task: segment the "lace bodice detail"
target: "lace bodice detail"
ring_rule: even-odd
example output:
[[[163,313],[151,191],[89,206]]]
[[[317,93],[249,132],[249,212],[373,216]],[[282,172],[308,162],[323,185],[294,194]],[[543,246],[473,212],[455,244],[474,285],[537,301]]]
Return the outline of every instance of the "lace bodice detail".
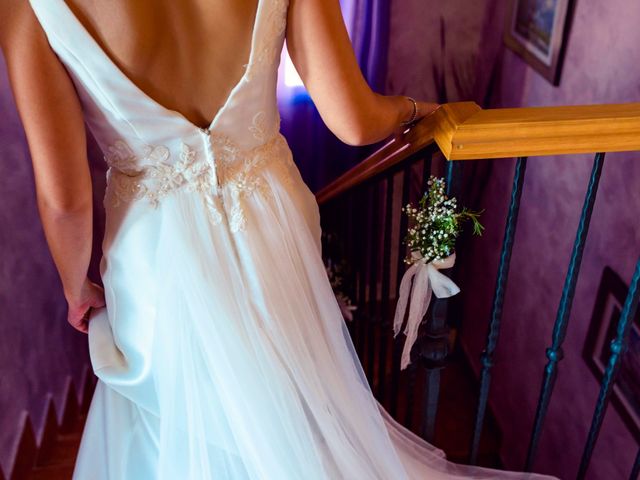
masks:
[[[176,159],[168,147],[163,145],[144,146],[140,155],[136,154],[124,140],[118,140],[108,147],[104,158],[109,166],[107,174],[107,188],[104,201],[111,207],[117,207],[135,200],[145,200],[156,209],[163,198],[181,189],[198,193],[204,202],[213,224],[218,225],[228,213],[230,230],[234,232],[243,230],[246,224],[243,202],[246,197],[256,192],[266,195],[272,194],[263,173],[268,170],[279,177],[280,181],[287,183],[291,182],[291,170],[294,166],[287,143],[281,133],[277,132],[263,143],[251,149],[242,149],[226,135],[210,134],[213,162],[207,160],[208,154],[199,152],[194,147],[183,141]],[[263,130],[258,130],[255,135],[264,135]]]
[[[276,94],[278,65],[284,41],[289,0],[258,0],[249,59],[245,72],[216,114],[207,129],[201,129],[180,113],[158,103],[136,86],[102,49],[63,0],[30,0],[52,46],[69,71],[80,95],[89,128],[102,147],[108,167],[105,207],[121,208],[139,201],[157,209],[165,197],[189,190],[203,201],[213,224],[228,223],[230,230],[235,232],[243,230],[247,221],[246,213],[249,200],[253,195],[269,196],[273,193],[269,178],[289,182],[294,164],[287,142],[281,134]]]

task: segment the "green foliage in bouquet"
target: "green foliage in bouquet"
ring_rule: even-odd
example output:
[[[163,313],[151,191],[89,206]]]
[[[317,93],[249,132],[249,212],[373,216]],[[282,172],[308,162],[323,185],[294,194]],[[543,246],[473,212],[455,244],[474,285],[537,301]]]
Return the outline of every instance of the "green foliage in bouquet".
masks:
[[[401,209],[413,221],[404,240],[410,251],[418,251],[427,263],[436,260],[442,260],[455,252],[455,240],[461,234],[463,221],[470,220],[473,224],[473,233],[480,236],[484,229],[478,218],[482,212],[474,212],[464,208],[459,211],[456,198],[448,198],[445,193],[446,189],[446,181],[442,178],[431,176],[428,182],[429,187],[415,207],[410,203]],[[409,255],[404,261],[410,265],[416,260]]]

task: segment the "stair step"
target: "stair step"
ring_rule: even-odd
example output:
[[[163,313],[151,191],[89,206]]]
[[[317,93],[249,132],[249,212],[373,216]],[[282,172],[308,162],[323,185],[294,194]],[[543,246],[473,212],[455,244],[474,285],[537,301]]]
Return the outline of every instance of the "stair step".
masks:
[[[82,436],[86,415],[82,415],[69,431],[62,433],[58,433],[55,442],[45,460],[39,463],[32,471],[29,480],[71,480],[78,451]]]
[[[70,480],[72,477],[74,465],[71,463],[67,465],[58,465],[39,468],[34,469],[31,473],[29,480]]]
[[[75,434],[71,435],[59,435],[52,449],[50,457],[44,462],[37,466],[42,467],[52,465],[57,465],[69,461],[73,462],[76,457],[81,438],[81,434]]]

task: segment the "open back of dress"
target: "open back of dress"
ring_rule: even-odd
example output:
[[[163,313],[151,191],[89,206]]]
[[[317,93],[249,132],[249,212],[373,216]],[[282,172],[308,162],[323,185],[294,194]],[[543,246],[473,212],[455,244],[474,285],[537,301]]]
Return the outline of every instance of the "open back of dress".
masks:
[[[87,125],[99,144],[109,165],[105,199],[106,223],[101,270],[107,306],[93,312],[89,325],[89,346],[93,369],[99,379],[87,420],[74,474],[75,480],[225,480],[411,480],[467,478],[550,478],[529,474],[501,472],[449,463],[441,452],[396,422],[372,396],[321,260],[319,211],[315,198],[299,174],[285,138],[281,135],[276,98],[277,69],[284,40],[288,0],[259,0],[247,69],[207,129],[199,128],[179,113],[160,105],[135,86],[98,46],[63,0],[29,0],[50,43],[71,76],[80,95]]]

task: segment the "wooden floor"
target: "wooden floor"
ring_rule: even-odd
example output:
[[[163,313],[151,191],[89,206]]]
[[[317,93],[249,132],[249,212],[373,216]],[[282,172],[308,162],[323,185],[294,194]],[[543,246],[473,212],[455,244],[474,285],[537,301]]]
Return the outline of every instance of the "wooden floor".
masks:
[[[440,405],[437,419],[435,444],[446,452],[449,459],[459,463],[466,463],[468,457],[469,445],[477,395],[475,381],[463,359],[454,357],[449,365],[443,370],[442,377]],[[47,458],[33,470],[29,480],[70,480],[72,474],[86,414],[82,413],[76,425],[67,433],[59,434],[56,442]],[[498,453],[500,437],[494,421],[489,414],[481,445],[479,464],[486,466],[501,468]],[[415,432],[419,423],[421,402],[419,396],[414,401],[415,414],[413,415],[416,425],[411,426]],[[401,408],[396,418],[402,419],[406,418],[406,409]],[[406,405],[406,399],[401,398],[398,405]]]
[[[433,444],[445,451],[448,459],[457,463],[468,463],[470,448],[478,396],[478,384],[466,360],[459,354],[452,354],[445,369],[441,370],[440,392]],[[395,418],[415,433],[420,435],[420,428],[423,418],[423,369],[416,369],[412,403],[407,401],[410,389],[407,385],[409,374],[403,372],[399,385],[398,411]],[[488,408],[478,453],[478,465],[501,469],[502,465],[499,455],[501,436],[492,412]],[[389,397],[380,402],[389,410],[390,404]],[[407,406],[413,404],[412,414],[408,417]]]
[[[46,459],[36,466],[32,472],[28,480],[67,480],[71,479],[74,465],[86,417],[86,413],[82,413],[77,422],[69,432],[58,434],[56,441],[47,459]]]

